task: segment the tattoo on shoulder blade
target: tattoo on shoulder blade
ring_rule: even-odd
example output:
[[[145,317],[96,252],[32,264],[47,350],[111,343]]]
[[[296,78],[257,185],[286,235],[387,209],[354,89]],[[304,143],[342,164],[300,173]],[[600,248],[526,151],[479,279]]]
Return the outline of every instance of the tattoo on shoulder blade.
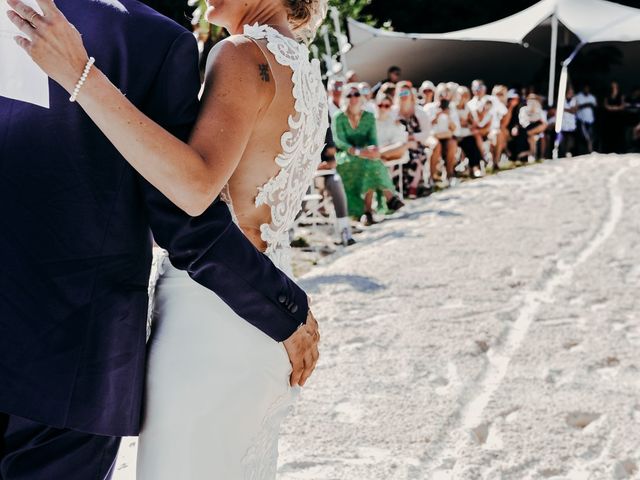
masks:
[[[269,82],[270,78],[268,66],[267,64],[260,64],[259,67],[259,71],[261,78],[264,82]]]

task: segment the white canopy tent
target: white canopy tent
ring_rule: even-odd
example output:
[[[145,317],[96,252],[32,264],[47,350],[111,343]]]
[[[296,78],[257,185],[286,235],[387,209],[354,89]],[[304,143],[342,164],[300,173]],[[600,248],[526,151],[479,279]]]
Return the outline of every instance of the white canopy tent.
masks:
[[[381,56],[387,57],[392,64],[409,65],[409,72],[421,69],[414,66],[421,62],[423,70],[435,71],[457,54],[473,48],[474,56],[470,61],[484,61],[491,55],[507,54],[511,63],[505,67],[513,74],[522,74],[523,78],[534,69],[531,53],[521,47],[529,46],[524,40],[533,30],[542,25],[551,25],[549,102],[553,104],[554,96],[556,56],[558,44],[558,24],[562,24],[576,36],[581,46],[597,42],[626,42],[640,40],[640,10],[603,0],[543,0],[529,8],[507,18],[481,26],[442,34],[408,34],[375,29],[351,19],[348,20],[350,37],[353,47],[347,55],[349,66],[357,71],[365,78],[374,78],[374,71],[379,72]],[[519,46],[521,51],[516,55],[510,55],[514,48],[505,50],[505,44]],[[495,43],[503,44],[500,48]]]

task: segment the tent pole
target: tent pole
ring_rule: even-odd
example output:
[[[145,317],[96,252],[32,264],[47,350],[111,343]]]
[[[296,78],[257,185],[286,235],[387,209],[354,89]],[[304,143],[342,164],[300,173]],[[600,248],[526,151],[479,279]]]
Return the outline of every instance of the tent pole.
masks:
[[[334,68],[333,53],[332,53],[330,40],[328,28],[325,24],[321,29],[321,34],[324,38],[325,50],[325,64],[329,75],[335,75]]]
[[[549,106],[554,105],[555,95],[555,86],[556,68],[557,58],[558,36],[558,30],[559,24],[557,14],[554,12],[551,18],[552,24],[551,46],[550,57],[548,101]]]
[[[586,44],[586,42],[581,42],[567,59],[563,61],[558,94],[558,103],[556,111],[556,121],[555,125],[556,139],[554,143],[553,159],[557,159],[559,156],[559,149],[562,138],[561,134],[563,118],[566,104],[566,94],[568,82],[568,74],[569,76],[568,68],[579,52]]]
[[[342,70],[343,74],[347,72],[348,67],[345,52],[345,44],[344,37],[342,33],[340,13],[336,7],[331,7],[329,13],[333,21],[334,25],[334,34],[337,40],[338,44],[338,53],[340,57],[340,62],[342,66]]]
[[[558,100],[556,112],[556,119],[555,126],[556,138],[555,140],[552,158],[555,159],[559,158],[559,149],[562,138],[562,126],[566,100],[566,95],[568,80],[568,65],[565,61],[563,65],[560,77],[558,96]]]

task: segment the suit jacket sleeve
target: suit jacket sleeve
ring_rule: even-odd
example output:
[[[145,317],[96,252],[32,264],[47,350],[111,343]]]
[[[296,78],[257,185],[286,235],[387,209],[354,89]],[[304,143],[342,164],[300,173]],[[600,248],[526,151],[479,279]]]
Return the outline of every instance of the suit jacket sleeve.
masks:
[[[305,322],[308,310],[307,296],[292,280],[274,266],[268,258],[256,249],[233,222],[227,205],[217,199],[203,215],[193,219],[176,207],[154,187],[142,180],[144,194],[148,207],[151,226],[156,242],[169,252],[171,262],[176,268],[187,271],[195,281],[214,292],[240,316],[276,341],[283,341],[293,334],[299,326]],[[196,40],[190,33],[184,32],[175,41],[167,54],[144,108],[148,115],[181,139],[186,140],[197,116],[200,84]]]

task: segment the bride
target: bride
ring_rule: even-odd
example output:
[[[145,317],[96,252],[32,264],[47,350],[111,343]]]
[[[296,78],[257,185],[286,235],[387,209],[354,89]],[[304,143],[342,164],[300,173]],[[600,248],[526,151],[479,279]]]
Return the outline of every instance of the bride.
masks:
[[[265,253],[281,270],[292,276],[288,235],[320,159],[327,127],[327,105],[318,62],[310,62],[308,48],[298,40],[311,38],[325,16],[327,0],[208,0],[207,20],[225,27],[232,36],[216,45],[209,58],[201,111],[188,145],[178,140],[137,110],[99,70],[99,60],[94,68],[75,28],[69,24],[51,0],[37,0],[43,11],[42,17],[17,0],[9,3],[20,15],[11,18],[28,37],[16,39],[48,75],[67,89],[125,158],[147,180],[192,217],[200,214],[220,195],[228,204],[238,225],[257,248]],[[144,422],[139,444],[138,478],[144,480],[275,479],[279,426],[317,362],[317,350],[305,363],[305,372],[291,376],[290,345],[276,342],[235,314],[219,297],[175,269],[166,257],[158,259],[160,275],[155,291],[154,326],[150,342]]]

